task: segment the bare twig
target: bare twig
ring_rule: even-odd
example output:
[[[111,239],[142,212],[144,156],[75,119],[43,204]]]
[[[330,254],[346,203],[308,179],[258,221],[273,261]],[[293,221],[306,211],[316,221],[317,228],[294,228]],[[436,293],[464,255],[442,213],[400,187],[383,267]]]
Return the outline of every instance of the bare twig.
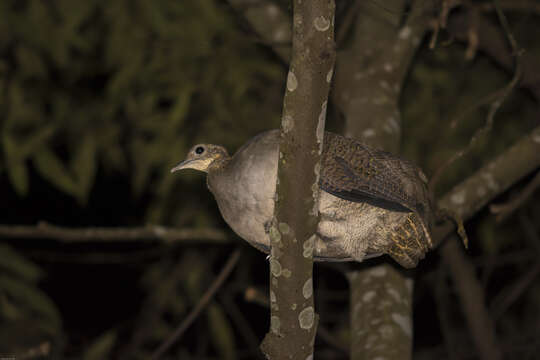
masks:
[[[507,190],[510,186],[523,177],[536,170],[540,165],[540,158],[538,154],[540,150],[540,125],[515,144],[456,186],[437,202],[439,207],[452,210],[465,220],[471,217],[498,195]],[[434,240],[437,245],[449,234],[453,231],[454,225],[448,222],[438,226],[434,230]]]
[[[533,249],[535,249],[537,258],[540,255],[540,236],[535,228],[534,224],[531,221],[529,217],[525,213],[521,213],[519,217],[520,223],[525,234],[525,239]]]
[[[504,89],[499,89],[485,96],[474,104],[472,105],[456,116],[450,121],[450,128],[455,129],[461,120],[475,111],[486,105],[490,103],[503,94]]]
[[[235,303],[232,298],[228,291],[224,291],[219,297],[220,300],[227,312],[229,316],[232,320],[238,329],[240,333],[248,345],[250,350],[253,354],[255,358],[260,359],[264,358],[259,348],[259,340],[252,329],[250,324],[242,312]]]
[[[498,5],[499,1],[495,0],[495,5],[499,22],[504,30],[512,50],[512,54],[514,57],[514,74],[510,82],[501,90],[501,94],[491,103],[484,126],[478,129],[471,138],[467,146],[456,153],[440,167],[436,171],[430,181],[429,187],[433,195],[435,193],[435,188],[444,171],[452,164],[471,150],[480,138],[490,132],[493,124],[495,115],[502,104],[518,84],[522,75],[522,69],[520,61],[521,50],[520,50],[514,37],[510,30],[506,17]]]
[[[538,276],[540,273],[540,262],[535,262],[533,266],[523,275],[519,279],[515,280],[506,288],[502,290],[492,302],[491,306],[490,306],[493,319],[496,321],[503,315],[514,302],[518,300],[520,296],[524,293]]]
[[[51,239],[63,242],[142,242],[146,241],[151,242],[162,242],[166,243],[181,242],[192,242],[198,239],[204,239],[208,241],[219,243],[224,243],[228,242],[227,236],[225,232],[217,229],[178,229],[159,226],[135,227],[119,227],[111,228],[101,227],[71,228],[52,225],[41,221],[37,226],[13,225],[0,225],[0,238],[25,239]]]
[[[516,197],[509,201],[505,203],[498,204],[494,204],[490,205],[490,212],[496,215],[496,219],[498,222],[502,221],[508,217],[525,202],[529,199],[530,195],[540,186],[540,170],[535,176]]]
[[[342,45],[343,41],[353,25],[355,21],[355,19],[358,14],[359,9],[362,2],[360,1],[354,1],[350,6],[343,20],[342,20],[338,30],[336,33],[336,42],[337,46]]]
[[[447,273],[444,267],[439,266],[435,276],[435,282],[433,287],[434,295],[437,306],[437,313],[439,320],[447,353],[450,360],[458,359],[457,349],[456,346],[457,342],[455,338],[455,334],[452,328],[451,320],[452,318],[448,311],[449,298],[448,298],[449,294],[447,280]]]
[[[183,334],[195,320],[202,311],[208,304],[218,290],[230,274],[236,265],[240,257],[241,253],[240,248],[237,248],[230,256],[226,263],[219,274],[196,305],[185,319],[180,324],[171,336],[162,343],[154,352],[151,357],[151,360],[158,360],[174,343],[178,341]]]
[[[502,352],[496,339],[494,324],[485,306],[484,292],[475,274],[474,266],[466,259],[460,246],[458,245],[457,238],[454,236],[442,246],[441,251],[445,262],[448,266],[458,294],[467,323],[471,332],[472,338],[478,350],[480,358],[484,360],[495,360],[502,359]]]

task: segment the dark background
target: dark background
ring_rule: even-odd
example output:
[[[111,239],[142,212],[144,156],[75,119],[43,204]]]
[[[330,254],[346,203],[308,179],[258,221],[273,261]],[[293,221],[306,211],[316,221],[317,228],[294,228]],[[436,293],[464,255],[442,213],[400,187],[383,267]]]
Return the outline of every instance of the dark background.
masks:
[[[168,354],[181,359],[249,359],[257,357],[257,346],[268,328],[268,308],[245,297],[246,290],[257,290],[263,297],[267,294],[268,266],[263,255],[233,234],[221,218],[202,174],[190,171],[171,175],[168,170],[184,157],[191,145],[199,142],[224,144],[232,154],[242,143],[262,130],[278,127],[287,67],[251,29],[248,23],[224,1],[141,1],[1,0],[0,9],[0,224],[36,226],[41,221],[64,227],[136,227],[150,225],[197,229],[216,228],[227,233],[227,240],[219,244],[203,238],[169,243],[158,241],[76,241],[51,237],[30,239],[3,233],[0,245],[0,354],[58,359],[145,359],[177,326],[202,295],[236,246],[243,248],[241,261],[214,300]],[[436,49],[429,49],[429,38],[424,39],[407,79],[401,102],[403,125],[402,155],[418,163],[430,177],[443,162],[468,143],[475,131],[484,125],[490,102],[485,98],[507,84],[513,72],[499,65],[493,54],[477,51],[466,57],[471,46],[441,29]],[[540,242],[540,197],[534,194],[501,223],[485,208],[466,224],[471,243],[467,256],[476,268],[501,344],[508,358],[540,359],[540,291],[538,258]],[[448,271],[435,250],[409,275],[415,279],[414,312],[414,341],[415,359],[475,358],[475,351]],[[437,190],[442,194],[539,124],[539,87],[517,86],[496,115],[493,129],[481,138],[469,153],[447,169]],[[347,283],[342,265],[320,264],[315,267],[316,302],[322,325],[336,343],[348,343]],[[540,3],[524,1],[522,6],[503,6],[520,47],[540,65]],[[473,2],[452,12],[479,11],[490,25],[500,27],[489,2]],[[346,353],[319,336],[317,342],[317,358],[346,358]],[[515,197],[535,177],[532,173],[494,201],[501,204]],[[330,106],[327,128],[339,131],[344,125],[339,113]],[[336,25],[346,16],[350,1],[338,1]],[[48,348],[47,356],[31,356],[31,351]],[[284,11],[290,11],[286,1],[277,2]],[[385,7],[383,2],[371,0],[375,5]],[[527,73],[539,74],[537,66]]]

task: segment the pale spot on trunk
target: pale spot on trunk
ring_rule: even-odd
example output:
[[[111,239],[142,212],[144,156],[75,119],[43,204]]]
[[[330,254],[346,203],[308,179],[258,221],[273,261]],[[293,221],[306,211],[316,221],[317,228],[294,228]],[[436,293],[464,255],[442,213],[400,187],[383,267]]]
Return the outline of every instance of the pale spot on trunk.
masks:
[[[311,329],[314,323],[315,315],[314,309],[311,305],[301,311],[298,317],[299,323],[301,328],[304,329]]]
[[[288,74],[287,79],[287,87],[288,91],[292,92],[296,89],[298,85],[298,81],[295,75],[291,70]]]
[[[314,19],[314,25],[315,29],[322,32],[328,30],[330,27],[330,20],[326,19],[324,16],[320,16]]]
[[[410,317],[401,315],[402,314],[397,313],[393,313],[391,316],[395,323],[397,323],[406,335],[410,337],[412,336],[412,325]]]

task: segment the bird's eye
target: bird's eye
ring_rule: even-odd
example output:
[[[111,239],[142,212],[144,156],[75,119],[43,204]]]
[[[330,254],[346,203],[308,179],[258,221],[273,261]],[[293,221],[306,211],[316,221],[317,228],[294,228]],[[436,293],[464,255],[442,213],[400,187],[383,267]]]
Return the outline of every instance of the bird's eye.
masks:
[[[195,153],[198,154],[202,154],[204,152],[204,148],[202,146],[198,146],[195,150]]]

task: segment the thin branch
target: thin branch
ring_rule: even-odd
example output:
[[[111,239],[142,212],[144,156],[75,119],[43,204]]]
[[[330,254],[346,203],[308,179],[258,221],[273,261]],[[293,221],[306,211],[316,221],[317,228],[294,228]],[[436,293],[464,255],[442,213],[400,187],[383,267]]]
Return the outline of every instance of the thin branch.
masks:
[[[519,219],[525,233],[525,238],[531,245],[537,254],[532,260],[534,265],[522,276],[517,281],[513,281],[510,285],[499,293],[496,298],[492,302],[491,309],[492,315],[495,320],[499,319],[507,310],[527,289],[540,273],[540,262],[536,261],[536,257],[540,255],[540,237],[536,232],[533,225],[524,213],[519,218]]]
[[[456,346],[457,342],[455,338],[455,332],[453,331],[451,322],[452,318],[448,311],[449,307],[449,294],[447,280],[447,274],[443,266],[439,266],[435,275],[435,281],[433,285],[434,296],[437,307],[437,314],[438,316],[442,334],[449,360],[459,359]]]
[[[495,115],[502,104],[518,84],[522,76],[522,67],[520,57],[522,52],[517,43],[510,29],[507,19],[502,11],[498,0],[494,0],[494,4],[498,18],[502,28],[503,28],[514,57],[514,74],[510,82],[501,90],[501,94],[492,103],[489,109],[485,124],[484,126],[477,130],[470,140],[466,147],[456,153],[440,167],[436,171],[430,181],[429,186],[433,196],[435,193],[435,188],[444,171],[452,164],[471,150],[477,142],[480,137],[490,132],[493,124]],[[473,23],[477,24],[478,20]],[[476,14],[473,11],[473,16]],[[477,37],[475,42],[478,42]]]
[[[526,236],[525,235],[525,239],[529,244],[536,252],[536,257],[540,256],[540,235],[538,234],[536,229],[530,218],[525,214],[521,213],[519,217],[520,223]]]
[[[492,214],[496,214],[496,220],[499,222],[504,220],[509,216],[524,203],[527,201],[534,192],[540,185],[540,170],[535,176],[516,197],[509,201],[505,203],[498,204],[494,204],[490,205],[490,211]]]
[[[540,150],[540,127],[536,127],[532,132],[491,162],[457,186],[448,194],[439,201],[439,207],[449,209],[458,214],[461,218],[466,219],[470,217],[497,195],[504,191],[512,184],[540,166],[540,158],[537,154]],[[466,259],[454,236],[442,248],[442,254],[445,261],[449,266],[450,273],[456,285],[464,312],[475,343],[483,359],[496,359],[502,356],[496,340],[492,321],[489,316],[485,307],[484,294],[471,264]],[[448,224],[437,227],[434,231],[434,239],[438,244],[454,227]]]
[[[228,315],[236,326],[240,334],[244,339],[248,345],[249,349],[253,354],[253,356],[258,359],[264,359],[263,355],[259,348],[259,340],[252,328],[250,324],[242,312],[238,307],[231,296],[228,291],[224,291],[218,296],[225,309]]]
[[[155,360],[159,359],[173,344],[179,340],[184,333],[208,304],[233,270],[239,260],[241,253],[240,248],[237,248],[230,256],[220,273],[216,278],[196,305],[189,314],[179,325],[172,335],[160,345],[158,349],[155,350],[150,359]]]
[[[540,158],[538,154],[540,150],[540,125],[508,149],[456,186],[438,201],[438,207],[449,209],[458,214],[463,220],[467,220],[497,196],[505,191],[513,184],[523,177],[540,167]],[[447,222],[437,226],[434,230],[434,240],[437,246],[449,234],[454,230],[454,224]]]
[[[484,360],[495,360],[502,359],[502,352],[497,341],[495,333],[495,326],[485,306],[485,299],[483,290],[475,274],[475,269],[463,254],[463,250],[458,243],[456,236],[452,236],[441,248],[444,261],[448,266],[450,270],[450,274],[454,282],[465,317],[474,342],[479,353],[479,357]]]
[[[268,0],[228,0],[231,6],[239,13],[241,13],[259,37],[261,42],[270,46],[275,53],[287,64],[290,58],[291,44],[291,20],[288,14],[283,11],[279,6]]]
[[[492,301],[491,310],[492,316],[496,322],[510,307],[529,287],[540,274],[540,262],[535,262],[535,264],[523,275],[519,279],[515,280],[506,288],[500,292],[496,298]]]
[[[117,227],[113,228],[101,227],[73,228],[63,227],[49,224],[45,222],[40,222],[37,226],[25,225],[0,225],[0,238],[23,239],[52,239],[57,241],[78,243],[85,242],[162,242],[167,243],[184,242],[182,243],[194,242],[199,239],[217,243],[228,243],[228,238],[225,232],[217,229],[178,229],[159,226],[133,227]]]

